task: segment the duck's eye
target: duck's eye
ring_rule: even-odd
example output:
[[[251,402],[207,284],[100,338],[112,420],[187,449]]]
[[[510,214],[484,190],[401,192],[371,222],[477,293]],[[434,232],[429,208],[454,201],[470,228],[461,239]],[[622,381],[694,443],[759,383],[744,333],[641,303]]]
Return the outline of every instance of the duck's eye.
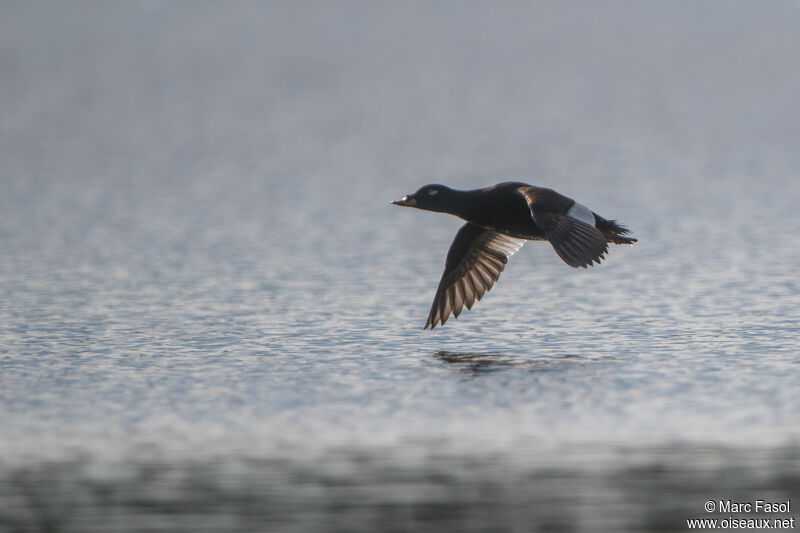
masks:
[[[438,193],[439,191],[435,189],[429,189],[428,191],[428,195],[432,196]]]

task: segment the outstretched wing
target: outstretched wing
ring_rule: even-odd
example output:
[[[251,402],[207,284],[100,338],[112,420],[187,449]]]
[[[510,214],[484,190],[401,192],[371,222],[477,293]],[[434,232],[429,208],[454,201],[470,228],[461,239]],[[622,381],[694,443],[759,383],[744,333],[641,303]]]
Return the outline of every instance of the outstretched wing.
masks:
[[[509,258],[526,242],[470,223],[466,223],[458,232],[448,252],[444,269],[425,327],[435,328],[437,324],[444,325],[451,313],[457,318],[465,305],[469,310],[476,300],[480,300],[486,291],[490,290],[499,277]]]
[[[608,249],[605,236],[596,226],[594,215],[589,209],[573,200],[550,189],[528,186],[517,189],[526,198],[534,221],[543,231],[547,239],[564,262],[573,267],[587,267],[595,262],[600,263]]]

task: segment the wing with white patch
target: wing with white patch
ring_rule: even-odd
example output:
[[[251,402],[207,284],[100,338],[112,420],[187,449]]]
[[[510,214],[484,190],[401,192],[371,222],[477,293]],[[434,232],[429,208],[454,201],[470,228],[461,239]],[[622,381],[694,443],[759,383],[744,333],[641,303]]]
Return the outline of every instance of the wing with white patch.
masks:
[[[562,260],[572,267],[587,267],[595,262],[600,263],[608,249],[603,233],[595,227],[596,221],[594,214],[589,208],[551,189],[529,186],[519,188],[519,193],[526,198],[534,221],[544,234]]]
[[[509,258],[523,245],[525,241],[486,229],[468,222],[458,232],[447,254],[445,266],[425,327],[433,329],[438,324],[444,325],[451,313],[457,318],[465,305],[468,309],[488,291],[498,279]]]
[[[567,216],[573,218],[591,226],[594,227],[596,223],[595,217],[592,211],[587,207],[582,204],[575,202],[573,206],[569,210],[567,213]]]
[[[572,267],[583,267],[590,266],[595,262],[599,264],[608,250],[606,241],[601,231],[596,228],[569,216],[563,216],[545,212],[538,212],[534,217],[534,221],[543,229],[548,240],[562,260]]]

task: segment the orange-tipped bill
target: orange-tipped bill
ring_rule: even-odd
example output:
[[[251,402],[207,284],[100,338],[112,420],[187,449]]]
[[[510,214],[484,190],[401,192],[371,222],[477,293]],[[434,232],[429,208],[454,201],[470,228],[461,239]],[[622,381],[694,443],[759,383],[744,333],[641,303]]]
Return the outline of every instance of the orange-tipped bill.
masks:
[[[391,202],[392,204],[397,205],[403,206],[414,207],[417,205],[417,199],[412,196],[405,195],[401,200]]]

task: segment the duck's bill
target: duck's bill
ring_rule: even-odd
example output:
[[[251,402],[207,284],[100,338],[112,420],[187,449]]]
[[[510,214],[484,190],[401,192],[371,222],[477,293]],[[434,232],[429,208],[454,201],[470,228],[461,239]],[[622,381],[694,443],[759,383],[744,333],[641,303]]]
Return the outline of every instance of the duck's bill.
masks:
[[[413,207],[417,205],[417,201],[415,197],[404,196],[401,200],[395,201],[390,202],[395,205],[406,206]]]

